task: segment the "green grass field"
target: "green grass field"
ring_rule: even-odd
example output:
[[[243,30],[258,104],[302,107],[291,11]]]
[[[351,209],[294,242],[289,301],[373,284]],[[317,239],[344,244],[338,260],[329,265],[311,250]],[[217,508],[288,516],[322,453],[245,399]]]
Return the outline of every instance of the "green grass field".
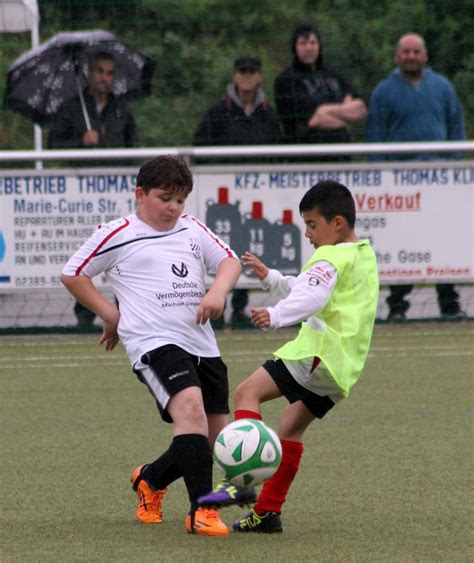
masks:
[[[157,526],[143,526],[134,521],[135,499],[128,480],[136,465],[154,459],[170,443],[170,427],[161,422],[146,388],[135,380],[122,348],[107,355],[97,344],[98,336],[1,337],[0,344],[1,412],[1,536],[0,561],[98,561],[218,562],[223,561],[310,561],[469,562],[474,560],[472,536],[473,384],[474,324],[466,323],[377,326],[365,373],[350,397],[307,431],[302,467],[283,510],[283,535],[231,535],[226,538],[206,538],[188,535],[183,528],[188,504],[182,482],[173,483],[164,501],[165,522]],[[220,332],[218,336],[223,356],[229,367],[232,387],[270,356],[272,351],[292,334],[290,330],[268,335],[257,331]],[[264,406],[264,418],[275,428],[283,399]],[[235,507],[222,511],[223,519],[229,523],[243,511]]]

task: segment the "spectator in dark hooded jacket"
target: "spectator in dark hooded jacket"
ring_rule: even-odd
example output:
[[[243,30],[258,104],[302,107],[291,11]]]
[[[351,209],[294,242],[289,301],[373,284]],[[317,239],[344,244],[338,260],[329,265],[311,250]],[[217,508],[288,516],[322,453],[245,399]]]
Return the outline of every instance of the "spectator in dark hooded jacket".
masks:
[[[367,112],[365,103],[355,91],[347,77],[326,68],[323,61],[321,37],[319,31],[310,23],[301,23],[296,26],[291,37],[291,47],[294,58],[290,66],[278,75],[274,84],[274,93],[278,114],[283,127],[285,143],[345,143],[350,141],[347,126],[364,118]],[[330,156],[331,161],[338,159]]]

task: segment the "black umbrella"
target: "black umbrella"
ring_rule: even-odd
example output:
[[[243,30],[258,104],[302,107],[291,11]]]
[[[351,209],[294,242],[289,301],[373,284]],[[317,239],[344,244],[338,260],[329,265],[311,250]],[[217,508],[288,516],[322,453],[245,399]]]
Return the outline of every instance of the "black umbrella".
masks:
[[[101,30],[94,31],[64,32],[56,35],[38,47],[25,53],[17,59],[8,71],[7,78],[7,85],[3,102],[4,108],[13,110],[41,125],[47,125],[55,116],[62,104],[79,94],[85,86],[88,72],[89,58],[95,52],[106,52],[113,56],[115,63],[115,76],[113,92],[117,97],[128,100],[151,94],[151,79],[155,66],[155,61],[145,54],[133,48],[109,32]],[[85,114],[86,124],[89,117]]]

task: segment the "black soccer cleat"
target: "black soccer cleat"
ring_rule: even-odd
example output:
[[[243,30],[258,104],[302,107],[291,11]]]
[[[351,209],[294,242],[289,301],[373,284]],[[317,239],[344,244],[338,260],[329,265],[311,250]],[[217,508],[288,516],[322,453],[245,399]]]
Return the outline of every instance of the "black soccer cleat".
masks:
[[[258,515],[253,509],[244,517],[233,522],[232,528],[234,532],[242,532],[265,533],[269,534],[272,533],[280,533],[283,531],[281,521],[280,514],[273,512],[267,512],[262,515]]]

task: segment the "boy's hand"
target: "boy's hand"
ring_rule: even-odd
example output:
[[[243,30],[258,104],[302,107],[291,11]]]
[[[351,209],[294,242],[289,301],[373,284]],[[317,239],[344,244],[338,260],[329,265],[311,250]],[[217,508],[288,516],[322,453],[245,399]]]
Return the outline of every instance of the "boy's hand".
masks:
[[[261,260],[251,253],[247,251],[243,254],[241,258],[244,266],[249,267],[254,275],[260,280],[262,280],[266,278],[269,272],[269,269]]]
[[[117,330],[119,320],[120,316],[119,311],[115,308],[116,314],[111,314],[110,319],[104,320],[103,328],[103,332],[99,342],[100,345],[104,345],[106,351],[112,351],[116,346],[119,341]]]
[[[255,309],[251,309],[251,315],[252,321],[256,327],[263,329],[270,327],[270,316],[269,311],[265,308],[257,308]]]
[[[220,292],[216,291],[211,288],[204,297],[198,308],[196,315],[196,323],[204,325],[209,320],[216,320],[223,314],[225,303],[225,294],[221,294]]]

